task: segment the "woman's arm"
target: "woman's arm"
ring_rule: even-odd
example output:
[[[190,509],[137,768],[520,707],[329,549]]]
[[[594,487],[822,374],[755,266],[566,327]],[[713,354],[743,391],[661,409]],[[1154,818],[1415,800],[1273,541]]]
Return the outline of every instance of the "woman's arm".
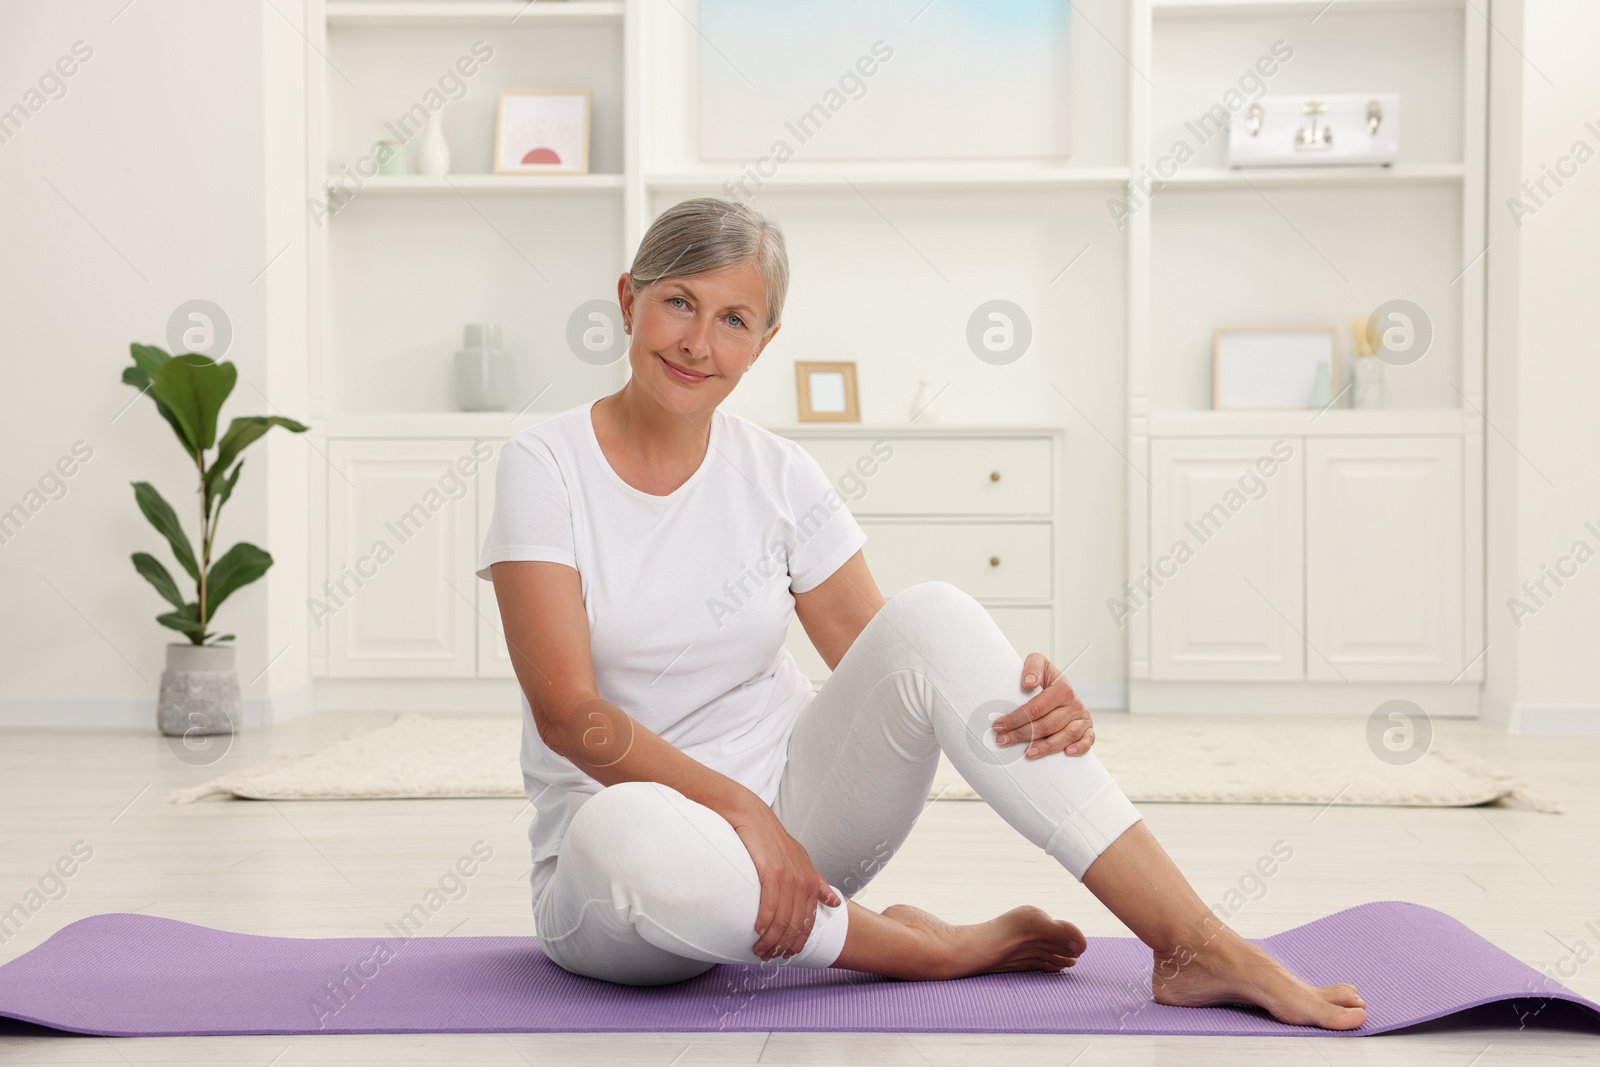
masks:
[[[624,711],[598,697],[591,658],[588,621],[582,602],[579,573],[562,564],[539,561],[496,562],[491,569],[509,653],[522,690],[527,694],[539,735],[546,745],[604,785],[625,781],[656,780],[724,814],[762,802],[753,791],[685,754],[631,718]]]
[[[795,612],[810,639],[830,670],[834,670],[855,639],[886,602],[869,571],[862,552],[858,551],[828,578],[812,589],[795,595]]]
[[[807,941],[818,898],[838,907],[842,902],[759,794],[682,752],[614,705],[598,697],[578,571],[562,564],[540,561],[509,561],[493,563],[491,569],[508,648],[518,680],[529,701],[538,733],[546,745],[605,786],[627,781],[657,781],[718,812],[734,827],[749,850],[761,880],[761,902],[753,951],[762,958],[798,953]]]

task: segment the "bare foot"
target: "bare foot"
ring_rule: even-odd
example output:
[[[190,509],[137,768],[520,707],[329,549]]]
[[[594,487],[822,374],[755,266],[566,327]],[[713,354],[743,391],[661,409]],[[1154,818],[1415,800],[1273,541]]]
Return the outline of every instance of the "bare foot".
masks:
[[[1182,947],[1170,954],[1156,954],[1151,985],[1154,999],[1161,1004],[1198,1007],[1225,1004],[1244,1004],[1262,1007],[1283,1023],[1346,1031],[1361,1026],[1366,1019],[1365,1003],[1354,986],[1344,983],[1315,988],[1293,975],[1265,951],[1229,929],[1197,949]]]
[[[984,923],[956,926],[912,905],[899,904],[885,908],[881,914],[925,935],[926,952],[920,960],[909,960],[905,973],[890,976],[912,980],[941,980],[995,972],[1037,970],[1057,972],[1073,965],[1087,946],[1085,937],[1073,923],[1054,919],[1042,909],[1028,905],[1020,906]]]

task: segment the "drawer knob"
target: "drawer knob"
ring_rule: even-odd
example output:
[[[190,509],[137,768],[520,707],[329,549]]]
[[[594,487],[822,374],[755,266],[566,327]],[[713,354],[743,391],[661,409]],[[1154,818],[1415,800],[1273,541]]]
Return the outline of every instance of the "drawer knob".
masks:
[[[989,562],[992,567],[998,567],[1000,564],[1000,558],[997,556],[991,556]]]
[[[996,471],[992,471],[989,479],[993,482],[998,482],[1001,478],[1000,472]]]

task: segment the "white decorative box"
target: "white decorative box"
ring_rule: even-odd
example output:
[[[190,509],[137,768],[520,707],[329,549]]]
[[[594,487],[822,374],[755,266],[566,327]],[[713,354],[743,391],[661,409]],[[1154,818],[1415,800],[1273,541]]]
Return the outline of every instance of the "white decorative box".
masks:
[[[1399,96],[1396,92],[1370,94],[1266,95],[1232,114],[1229,131],[1228,163],[1229,167],[1305,165],[1393,164],[1398,154]]]

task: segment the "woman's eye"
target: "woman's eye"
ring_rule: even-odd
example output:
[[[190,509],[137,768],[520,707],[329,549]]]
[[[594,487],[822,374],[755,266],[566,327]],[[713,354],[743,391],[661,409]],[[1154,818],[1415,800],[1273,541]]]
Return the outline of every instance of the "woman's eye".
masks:
[[[687,306],[683,298],[674,296],[668,299],[675,307],[680,305]]]
[[[730,323],[737,326],[742,326],[744,323],[741,317],[737,315],[732,315],[728,317]]]

